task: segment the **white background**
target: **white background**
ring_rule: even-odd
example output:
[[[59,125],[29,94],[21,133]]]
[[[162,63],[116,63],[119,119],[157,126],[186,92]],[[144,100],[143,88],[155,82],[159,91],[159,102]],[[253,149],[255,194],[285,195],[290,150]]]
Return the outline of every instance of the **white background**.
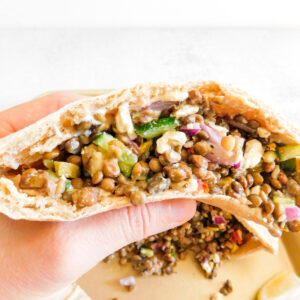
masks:
[[[123,26],[144,26],[148,27],[175,26],[250,26],[259,27],[263,26],[274,27],[294,27],[300,25],[299,10],[300,7],[299,0],[23,0],[0,0],[0,26],[18,26],[75,27],[85,27],[98,26],[103,27],[112,26],[116,27]]]
[[[211,79],[234,84],[268,103],[299,124],[300,78],[300,29],[207,29],[188,28],[154,29],[98,29],[56,29],[19,29],[0,29],[0,110],[27,100],[38,94],[53,90],[115,88],[130,86],[138,82],[153,81],[184,81],[196,79]]]
[[[211,79],[231,83],[246,90],[268,103],[299,124],[298,120],[300,91],[300,8],[298,0],[254,0],[250,1],[230,0],[213,0],[209,1],[195,0],[126,0],[111,0],[107,1],[95,0],[28,0],[24,1],[8,0],[0,0],[0,110],[30,99],[38,94],[54,90],[115,88],[124,87],[146,81],[184,81],[196,79]]]

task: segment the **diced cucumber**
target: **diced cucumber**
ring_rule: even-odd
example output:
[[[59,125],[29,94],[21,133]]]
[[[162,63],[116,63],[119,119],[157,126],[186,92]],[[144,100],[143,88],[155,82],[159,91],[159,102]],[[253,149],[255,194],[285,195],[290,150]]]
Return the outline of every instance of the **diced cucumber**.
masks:
[[[275,160],[277,157],[277,155],[275,151],[268,151],[264,153],[263,156],[263,161],[267,163],[271,163],[271,162],[275,161]]]
[[[125,148],[122,153],[121,158],[120,156],[120,161],[133,166],[137,161],[137,156],[131,152],[132,151],[127,148]]]
[[[103,132],[92,142],[95,144],[99,147],[101,151],[106,153],[110,151],[110,143],[115,143],[122,151],[121,157],[119,159],[119,166],[121,171],[126,177],[130,177],[134,164],[136,163],[138,159],[136,155],[120,141],[111,135],[107,133]]]
[[[283,161],[300,156],[300,144],[290,144],[292,145],[287,145],[280,147],[277,148],[278,158],[279,156],[280,161]]]
[[[277,203],[285,205],[295,205],[295,200],[291,198],[287,197],[274,196],[273,199],[274,203]]]
[[[137,161],[138,160],[136,155],[132,153],[129,149],[126,148],[123,152],[119,161],[119,166],[121,171],[126,177],[130,177],[132,170],[134,166]]]
[[[140,250],[140,254],[145,257],[151,258],[154,254],[154,251],[152,249],[148,248],[146,248],[142,247]]]
[[[280,162],[280,167],[288,174],[295,173],[300,173],[300,156],[293,158]]]
[[[109,151],[109,142],[115,139],[113,136],[105,132],[103,132],[92,142],[101,148],[101,150],[106,152]]]
[[[169,117],[167,118],[163,118],[146,123],[141,125],[136,128],[136,133],[140,136],[147,139],[151,139],[159,136],[166,132],[179,126],[180,126],[180,122],[174,117]]]
[[[124,162],[119,161],[119,166],[121,171],[124,176],[128,178],[128,176],[129,178],[132,172],[133,166],[134,165],[128,164],[127,164]]]
[[[72,185],[71,180],[67,179],[66,178],[65,185],[65,191],[67,191],[71,189],[72,187]]]
[[[54,161],[51,159],[43,159],[43,165],[50,170],[54,170]]]
[[[140,175],[137,179],[142,181],[146,181],[148,177],[146,176],[148,175],[143,174],[145,175]]]
[[[63,176],[67,178],[76,178],[80,176],[80,167],[77,165],[72,163],[55,161],[54,164],[55,171],[58,176]]]
[[[51,177],[56,180],[59,180],[60,178],[56,173],[51,170],[47,170],[48,174],[49,172],[50,177]],[[65,191],[67,191],[71,189],[72,187],[71,180],[67,179],[65,181]]]
[[[59,178],[59,177],[55,172],[51,170],[47,170],[48,174],[49,172],[50,177],[51,177],[58,180]]]

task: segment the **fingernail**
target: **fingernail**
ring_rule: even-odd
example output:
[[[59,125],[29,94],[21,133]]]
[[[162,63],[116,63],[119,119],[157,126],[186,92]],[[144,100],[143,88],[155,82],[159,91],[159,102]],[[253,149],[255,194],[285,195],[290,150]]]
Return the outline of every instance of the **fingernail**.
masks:
[[[196,209],[196,202],[195,200],[183,199],[174,199],[169,201],[169,217],[171,222],[174,222],[174,225],[178,225],[183,223],[187,221],[192,218],[195,213]]]

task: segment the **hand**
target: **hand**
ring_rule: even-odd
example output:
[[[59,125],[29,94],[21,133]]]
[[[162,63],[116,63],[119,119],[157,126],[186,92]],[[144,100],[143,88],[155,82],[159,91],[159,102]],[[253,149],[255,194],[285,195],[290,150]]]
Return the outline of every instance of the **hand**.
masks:
[[[58,293],[73,282],[107,256],[124,246],[135,241],[140,240],[147,236],[173,228],[185,222],[195,214],[196,204],[194,200],[178,199],[143,205],[136,207],[130,207],[103,213],[76,221],[70,222],[40,222],[18,221],[12,220],[0,214],[0,299],[31,299],[59,299]],[[72,93],[55,93],[12,108],[0,113],[0,137],[3,137],[32,123],[65,105],[82,97]]]

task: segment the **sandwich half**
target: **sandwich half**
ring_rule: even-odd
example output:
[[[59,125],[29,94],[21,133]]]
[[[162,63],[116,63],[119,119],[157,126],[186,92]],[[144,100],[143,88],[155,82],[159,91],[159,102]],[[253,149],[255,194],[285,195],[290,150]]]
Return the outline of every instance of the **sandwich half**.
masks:
[[[175,198],[192,198],[232,214],[264,241],[280,236],[282,230],[300,231],[300,216],[299,212],[300,182],[300,135],[298,130],[262,103],[253,99],[245,93],[230,86],[211,82],[191,82],[183,85],[159,84],[144,84],[72,103],[32,125],[25,128],[0,140],[0,211],[13,219],[44,220],[74,220],[112,209]],[[265,242],[271,249],[275,249],[271,242]]]

